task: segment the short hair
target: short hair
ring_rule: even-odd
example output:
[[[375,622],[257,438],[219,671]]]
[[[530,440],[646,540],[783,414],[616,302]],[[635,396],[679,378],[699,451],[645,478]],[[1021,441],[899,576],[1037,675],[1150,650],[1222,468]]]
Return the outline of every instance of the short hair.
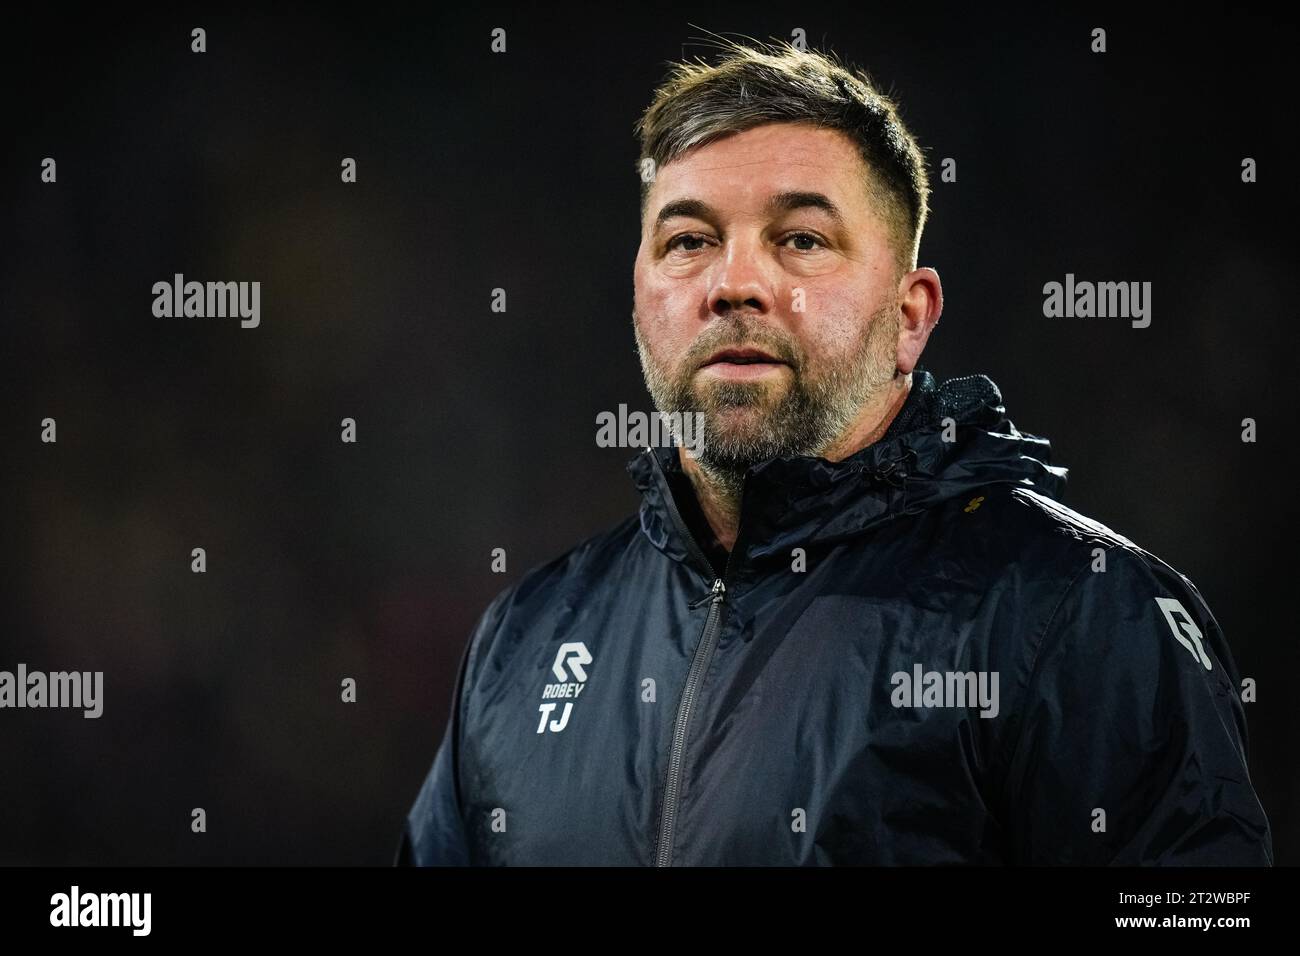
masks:
[[[921,234],[928,216],[929,182],[922,150],[900,118],[895,101],[880,91],[864,71],[845,64],[836,54],[803,50],[786,41],[747,45],[725,39],[718,42],[725,54],[712,66],[703,61],[670,63],[671,71],[634,127],[641,144],[640,169],[648,158],[655,172],[686,152],[732,134],[772,122],[804,122],[841,131],[853,141],[868,170],[866,189],[871,202],[886,226],[900,275],[916,267]],[[643,222],[652,181],[642,176],[640,207]]]

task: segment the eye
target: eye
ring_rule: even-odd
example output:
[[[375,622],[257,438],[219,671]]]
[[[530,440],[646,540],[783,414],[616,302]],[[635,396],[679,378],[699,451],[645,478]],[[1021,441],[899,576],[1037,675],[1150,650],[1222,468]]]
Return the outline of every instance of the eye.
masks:
[[[695,233],[684,233],[675,237],[668,242],[666,248],[669,251],[676,249],[682,240],[697,241],[704,241],[707,237],[701,234]],[[699,248],[690,248],[683,251],[690,252],[699,251]]]
[[[702,246],[682,247],[681,242],[693,242],[708,243],[708,237],[699,233],[684,233],[672,238],[666,245],[666,251],[673,251],[680,248],[685,252],[699,252]],[[782,238],[779,244],[785,244],[792,240],[806,240],[823,249],[828,247],[819,235],[807,232],[796,232],[789,234]],[[814,253],[815,248],[796,248],[792,251],[803,253]]]
[[[808,240],[815,244],[824,248],[826,244],[822,241],[820,237],[814,234],[805,232],[796,232],[785,236],[781,241],[783,244],[792,240]],[[814,249],[797,248],[794,251],[807,253],[815,251]]]

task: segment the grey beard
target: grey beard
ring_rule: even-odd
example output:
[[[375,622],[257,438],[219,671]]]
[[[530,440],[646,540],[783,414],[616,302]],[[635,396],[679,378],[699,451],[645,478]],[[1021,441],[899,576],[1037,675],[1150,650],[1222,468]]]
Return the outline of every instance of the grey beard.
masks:
[[[861,404],[837,403],[826,388],[807,388],[801,377],[796,377],[788,391],[764,417],[742,429],[726,427],[721,423],[728,410],[758,406],[763,400],[764,386],[742,382],[721,383],[711,390],[709,399],[702,402],[688,390],[670,389],[666,397],[673,407],[703,413],[703,442],[694,458],[701,471],[719,491],[729,498],[739,498],[746,472],[751,466],[770,459],[791,456],[821,456],[852,423]]]
[[[633,313],[634,330],[645,383],[659,411],[697,413],[703,416],[703,442],[693,460],[718,495],[738,507],[746,472],[750,466],[773,458],[798,456],[821,457],[846,433],[865,404],[892,381],[896,371],[897,313],[888,307],[874,315],[855,353],[810,380],[801,356],[791,355],[790,346],[752,326],[736,322],[734,335],[724,340],[711,336],[704,353],[743,342],[753,342],[791,363],[794,382],[769,412],[743,426],[723,427],[723,416],[728,410],[761,407],[767,391],[765,384],[745,381],[718,382],[701,394],[694,386],[695,347],[683,361],[684,374],[671,378],[653,363]]]

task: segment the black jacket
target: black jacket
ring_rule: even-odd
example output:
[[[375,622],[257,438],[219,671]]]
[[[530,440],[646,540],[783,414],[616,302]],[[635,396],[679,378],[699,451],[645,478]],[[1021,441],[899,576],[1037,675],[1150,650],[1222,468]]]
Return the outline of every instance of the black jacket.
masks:
[[[644,499],[638,514],[529,573],[490,603],[464,650],[448,727],[404,826],[396,862],[404,864],[572,865],[1075,864],[1272,864],[1270,825],[1249,780],[1238,672],[1219,626],[1190,579],[1114,531],[1058,503],[1067,470],[1050,465],[1050,443],[1014,428],[994,383],[981,375],[938,383],[918,369],[910,397],[882,439],[839,463],[805,457],[768,460],[747,473],[738,541],[731,555],[699,544],[711,539],[672,448],[644,449],[627,467]]]

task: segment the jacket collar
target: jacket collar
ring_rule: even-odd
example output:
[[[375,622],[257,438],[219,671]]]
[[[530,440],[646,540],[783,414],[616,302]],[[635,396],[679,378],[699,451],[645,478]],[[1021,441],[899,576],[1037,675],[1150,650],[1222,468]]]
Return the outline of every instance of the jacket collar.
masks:
[[[938,383],[930,372],[917,368],[910,395],[881,439],[839,462],[804,456],[777,457],[751,466],[746,473],[738,543],[746,563],[774,556],[788,559],[791,548],[830,544],[862,533],[905,514],[912,514],[985,485],[1006,482],[1028,486],[1056,499],[1063,491],[1068,469],[1051,465],[1049,440],[1018,431],[1006,415],[999,389],[986,375],[971,375]],[[642,496],[639,525],[650,542],[673,560],[691,562],[699,549],[688,540],[667,475],[682,472],[677,447],[648,447],[627,463],[627,470]]]

